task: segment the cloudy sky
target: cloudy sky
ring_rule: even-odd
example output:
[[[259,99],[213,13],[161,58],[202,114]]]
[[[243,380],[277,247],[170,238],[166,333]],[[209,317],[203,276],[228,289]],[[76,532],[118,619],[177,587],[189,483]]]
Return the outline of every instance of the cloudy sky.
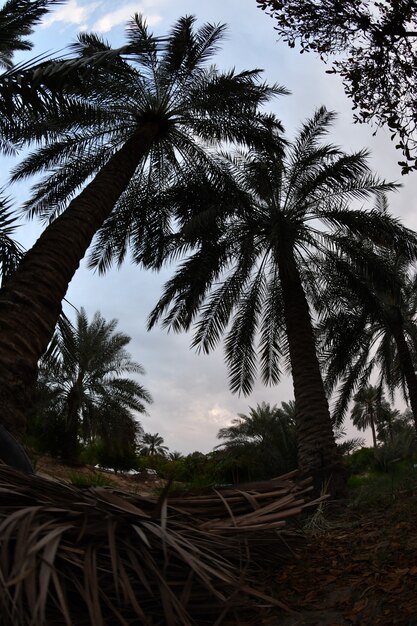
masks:
[[[74,41],[79,31],[93,31],[99,33],[114,46],[122,43],[124,26],[133,13],[143,13],[156,35],[164,35],[179,16],[192,14],[197,16],[199,22],[226,23],[229,28],[224,44],[214,62],[223,69],[234,67],[238,70],[264,68],[265,81],[283,84],[292,95],[277,99],[270,106],[282,121],[289,139],[316,107],[323,105],[340,113],[331,140],[348,151],[368,147],[372,152],[371,165],[382,177],[403,183],[403,188],[390,198],[391,211],[411,228],[417,228],[415,201],[417,187],[416,172],[403,179],[396,161],[401,157],[395,151],[386,132],[380,130],[374,137],[372,127],[353,125],[351,106],[337,77],[325,75],[325,66],[311,55],[302,55],[276,40],[272,19],[257,8],[255,0],[147,0],[138,3],[106,0],[69,0],[53,10],[35,32],[36,53],[57,51]],[[155,402],[149,407],[149,415],[141,418],[145,431],[159,432],[170,449],[187,453],[196,450],[207,452],[217,444],[216,432],[238,414],[263,401],[279,404],[292,398],[292,385],[289,378],[276,387],[266,388],[259,382],[250,397],[239,397],[230,393],[221,348],[209,356],[195,354],[189,348],[191,336],[170,334],[158,329],[146,332],[146,318],[156,301],[162,284],[170,276],[168,271],[158,274],[140,271],[137,267],[126,264],[120,271],[113,270],[103,277],[81,268],[70,285],[67,298],[76,307],[84,306],[90,318],[97,309],[107,319],[119,319],[119,329],[131,336],[130,352],[146,369],[146,375],[141,381],[152,393]],[[41,230],[40,225],[29,223],[21,227],[17,238],[29,248]],[[27,196],[27,187],[21,184],[12,190],[18,204]],[[0,185],[7,181],[7,167],[2,167]],[[66,312],[71,316],[71,309],[67,307]]]

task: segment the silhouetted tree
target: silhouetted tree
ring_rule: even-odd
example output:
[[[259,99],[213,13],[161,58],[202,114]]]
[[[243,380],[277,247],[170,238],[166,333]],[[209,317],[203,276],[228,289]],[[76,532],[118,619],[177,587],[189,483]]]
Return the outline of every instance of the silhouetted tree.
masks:
[[[380,126],[387,126],[391,133],[391,138],[398,141],[396,147],[403,151],[406,161],[400,162],[404,174],[417,167],[417,124],[416,105],[417,79],[416,47],[417,35],[417,5],[415,0],[387,0],[383,2],[372,0],[257,0],[257,4],[275,19],[275,28],[281,38],[293,48],[298,41],[302,52],[313,51],[326,63],[330,57],[337,57],[328,73],[335,73],[341,76],[347,95],[352,99],[355,111],[354,118],[357,123],[373,121]]]

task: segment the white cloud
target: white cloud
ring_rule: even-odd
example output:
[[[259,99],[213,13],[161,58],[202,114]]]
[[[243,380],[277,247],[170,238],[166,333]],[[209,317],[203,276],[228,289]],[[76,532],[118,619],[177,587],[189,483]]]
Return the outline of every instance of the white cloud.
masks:
[[[134,14],[143,12],[146,18],[148,25],[151,26],[159,22],[162,18],[160,15],[156,14],[147,15],[137,4],[133,3],[121,7],[114,11],[104,14],[93,26],[92,31],[103,33],[109,31],[116,26],[126,23]]]
[[[67,24],[74,24],[82,27],[84,31],[86,28],[86,21],[96,8],[100,6],[101,2],[89,3],[88,6],[82,6],[78,4],[77,0],[68,0],[61,8],[48,14],[48,16],[42,23],[42,27],[49,27],[53,24],[59,22],[63,22]]]

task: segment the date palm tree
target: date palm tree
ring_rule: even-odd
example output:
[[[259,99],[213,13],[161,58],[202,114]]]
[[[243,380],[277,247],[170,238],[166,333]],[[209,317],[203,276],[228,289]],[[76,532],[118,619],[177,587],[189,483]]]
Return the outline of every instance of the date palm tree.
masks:
[[[26,206],[31,213],[42,213],[51,218],[60,214],[45,230],[0,294],[0,411],[2,423],[16,432],[23,428],[36,374],[37,362],[51,339],[67,288],[94,236],[114,210],[142,217],[144,230],[156,227],[141,210],[141,201],[150,185],[164,185],[168,175],[181,175],[182,165],[190,164],[215,178],[217,169],[208,148],[223,141],[254,144],[265,129],[267,116],[258,112],[258,107],[283,90],[262,84],[259,71],[223,72],[208,64],[224,33],[224,26],[206,24],[195,30],[193,17],[183,17],[173,26],[162,53],[139,16],[135,16],[128,30],[130,64],[119,55],[111,56],[108,64],[93,68],[89,80],[85,78],[79,89],[79,100],[86,102],[85,115],[73,117],[64,110],[61,116],[43,114],[33,128],[27,127],[24,139],[29,140],[45,131],[44,144],[15,171],[15,180],[45,170],[49,174],[37,185],[35,195]],[[98,52],[112,51],[94,35],[82,35],[77,49],[84,60]],[[86,187],[67,205],[68,200],[87,183]]]
[[[410,269],[408,261],[396,252],[385,252],[380,262],[397,281],[399,287],[393,292],[388,286],[375,285],[363,271],[356,272],[356,278],[361,287],[360,296],[346,282],[335,281],[326,294],[326,315],[320,327],[326,371],[326,387],[331,394],[337,387],[337,399],[333,413],[334,421],[340,424],[343,420],[355,389],[366,387],[373,373],[378,372],[378,387],[387,389],[393,395],[394,390],[400,386],[405,399],[409,402],[417,430],[417,380],[416,371],[417,337],[417,300],[416,295],[417,277]]]
[[[254,408],[250,407],[249,414],[240,414],[232,420],[232,424],[219,430],[217,437],[226,441],[220,446],[230,454],[241,459],[246,457],[257,470],[260,478],[270,478],[294,469],[297,465],[297,449],[295,423],[295,402],[282,403],[280,407],[263,402]]]
[[[225,355],[232,390],[250,393],[255,379],[259,359],[261,378],[266,383],[278,384],[284,367],[291,371],[297,412],[297,428],[300,468],[318,476],[337,475],[339,465],[328,405],[319,365],[311,316],[323,290],[332,280],[331,275],[345,276],[348,271],[345,255],[355,264],[365,265],[364,246],[353,245],[359,235],[365,240],[376,239],[386,246],[397,246],[415,259],[417,239],[415,234],[400,225],[388,215],[376,210],[359,210],[355,202],[392,187],[370,174],[365,152],[350,154],[322,141],[335,115],[321,107],[304,125],[295,140],[285,148],[284,156],[277,151],[255,149],[229,160],[231,171],[243,192],[223,201],[223,217],[218,206],[209,229],[206,218],[200,231],[201,216],[190,217],[183,230],[183,247],[189,242],[192,253],[166,285],[162,296],[149,319],[150,328],[161,318],[164,325],[175,330],[188,329],[195,323],[194,347],[203,352],[211,351],[225,335]],[[210,240],[217,226],[215,243]],[[325,265],[332,271],[322,272]]]
[[[164,445],[164,438],[158,433],[153,434],[151,433],[144,433],[141,438],[140,451],[141,455],[151,456],[160,455],[165,456],[168,450],[168,447]]]
[[[98,437],[106,441],[135,437],[138,430],[135,424],[134,412],[146,413],[145,405],[152,401],[149,392],[134,379],[123,377],[125,373],[144,374],[142,366],[132,360],[125,348],[130,341],[130,337],[116,330],[117,320],[106,321],[97,311],[90,323],[85,312],[82,308],[77,315],[75,327],[64,318],[60,319],[54,341],[41,363],[40,372],[40,383],[46,386],[49,394],[54,394],[54,404],[59,408],[64,434],[62,455],[65,460],[72,462],[77,461],[78,445],[79,437],[88,442],[94,441]]]
[[[371,429],[374,449],[377,447],[377,442],[376,429],[379,422],[384,421],[389,414],[390,407],[384,398],[380,388],[371,386],[361,388],[354,396],[354,405],[351,414],[352,423],[360,430],[365,431],[369,426]]]

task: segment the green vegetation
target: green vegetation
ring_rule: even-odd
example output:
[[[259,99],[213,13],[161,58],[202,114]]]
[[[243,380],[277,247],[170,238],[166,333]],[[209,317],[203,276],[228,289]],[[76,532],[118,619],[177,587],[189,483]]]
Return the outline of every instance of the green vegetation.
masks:
[[[295,402],[282,403],[281,408],[264,403],[255,408],[250,408],[249,415],[239,414],[238,418],[233,419],[231,426],[220,429],[217,436],[226,441],[221,445],[223,456],[222,460],[223,470],[228,473],[234,483],[247,480],[271,478],[295,469],[297,465],[296,415]]]
[[[115,486],[111,479],[107,479],[101,474],[88,474],[80,473],[74,473],[70,475],[70,482],[74,485],[80,487],[94,487]]]

